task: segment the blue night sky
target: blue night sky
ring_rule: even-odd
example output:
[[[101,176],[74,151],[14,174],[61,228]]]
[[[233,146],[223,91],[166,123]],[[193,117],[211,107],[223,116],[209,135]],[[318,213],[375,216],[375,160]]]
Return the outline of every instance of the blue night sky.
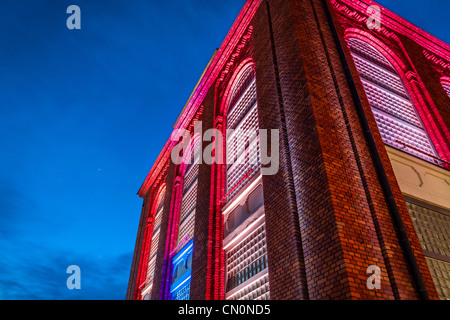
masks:
[[[136,193],[169,136],[173,125],[213,52],[221,43],[246,0],[209,1],[195,0],[184,1],[118,0],[2,0],[0,14],[0,253],[0,299],[124,299],[126,291],[142,202]],[[450,1],[429,0],[422,6],[423,1],[382,0],[381,4],[450,44],[447,14],[450,10]],[[66,26],[66,8],[72,4],[80,5],[82,30],[68,30]],[[68,290],[66,285],[68,265],[78,265],[81,269],[81,290]]]

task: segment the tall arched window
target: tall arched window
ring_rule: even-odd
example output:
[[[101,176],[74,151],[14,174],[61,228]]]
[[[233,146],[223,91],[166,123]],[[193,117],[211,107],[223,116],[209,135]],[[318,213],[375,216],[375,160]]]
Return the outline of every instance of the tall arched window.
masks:
[[[259,127],[257,109],[256,88],[255,75],[252,65],[245,69],[232,90],[227,116],[227,136],[226,140],[227,152],[227,188],[228,199],[230,199],[240,191],[244,186],[246,181],[241,181],[250,171],[249,177],[253,176],[261,169],[259,146]]]
[[[252,65],[248,65],[240,72],[230,92],[226,122],[227,127],[226,142],[227,159],[226,180],[227,203],[223,209],[224,219],[224,249],[226,260],[226,271],[225,298],[232,300],[261,300],[270,298],[264,207],[261,171],[259,136],[255,73]]]
[[[162,215],[164,204],[165,190],[161,192],[161,193],[157,201],[156,211],[154,216],[153,223],[153,227],[151,240],[151,244],[149,256],[149,261],[147,269],[147,273],[146,277],[147,281],[147,286],[142,291],[147,293],[150,292],[153,282],[157,253],[159,242],[160,229],[161,225]]]
[[[365,42],[351,37],[348,42],[350,49],[352,55],[374,115],[384,143],[394,148],[401,149],[410,154],[435,164],[441,163],[426,154],[437,156],[435,149],[428,135],[413,103],[399,74],[389,61],[373,47]]]
[[[179,216],[177,240],[175,249],[171,254],[172,269],[170,295],[170,300],[189,300],[190,296],[190,285],[192,261],[194,229],[197,200],[197,187],[198,181],[199,161],[201,149],[201,139],[196,139],[190,152],[183,161],[186,165],[184,173],[184,179],[180,212]]]
[[[441,83],[443,87],[449,98],[450,98],[450,80],[448,81],[446,81],[442,80]]]
[[[177,241],[176,248],[189,241],[193,238],[194,231],[195,213],[197,201],[197,184],[198,180],[199,160],[201,149],[201,140],[197,139],[191,151],[190,158],[185,169],[183,190],[180,215]]]

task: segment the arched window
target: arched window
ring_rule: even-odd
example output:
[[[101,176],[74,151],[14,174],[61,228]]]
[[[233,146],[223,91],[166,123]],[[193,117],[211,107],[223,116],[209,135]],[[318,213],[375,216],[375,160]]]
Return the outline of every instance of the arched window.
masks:
[[[231,300],[261,300],[270,298],[266,236],[263,193],[260,171],[261,167],[258,117],[255,73],[252,65],[247,65],[239,73],[231,89],[227,107],[226,126],[227,130],[226,137],[226,185],[227,203],[223,209],[224,219],[224,249],[226,260],[226,273],[225,298]],[[252,223],[244,224],[251,218]]]
[[[384,143],[390,146],[404,151],[417,157],[436,164],[441,164],[436,160],[426,154],[438,156],[413,103],[399,74],[390,62],[372,46],[363,41],[357,39],[351,38],[348,42],[350,49],[352,55],[374,115]]]
[[[157,203],[156,212],[153,221],[153,226],[150,251],[149,257],[149,261],[147,270],[147,274],[146,278],[151,285],[153,282],[153,278],[155,269],[156,259],[159,241],[160,230],[164,203],[165,191],[162,191],[158,199]]]
[[[450,81],[442,81],[441,83],[443,87],[449,98],[450,98]]]
[[[193,244],[195,216],[197,201],[197,191],[199,164],[201,148],[201,139],[195,139],[190,152],[182,161],[186,166],[184,170],[184,178],[180,211],[178,223],[178,231],[175,249],[170,255],[173,268],[170,291],[170,299],[175,300],[189,300],[190,292],[191,267],[190,260],[193,250]]]
[[[247,181],[241,181],[249,172],[248,177],[254,176],[261,169],[259,145],[259,128],[257,108],[255,73],[251,64],[243,72],[231,92],[230,102],[228,106],[227,118],[226,122],[227,128],[226,146],[227,150],[227,181],[226,188],[229,200],[242,189]]]
[[[185,244],[193,238],[194,231],[195,213],[197,201],[197,184],[198,180],[199,160],[201,149],[201,140],[197,138],[191,151],[190,157],[185,171],[181,206],[178,234],[176,247],[180,246],[184,243]]]

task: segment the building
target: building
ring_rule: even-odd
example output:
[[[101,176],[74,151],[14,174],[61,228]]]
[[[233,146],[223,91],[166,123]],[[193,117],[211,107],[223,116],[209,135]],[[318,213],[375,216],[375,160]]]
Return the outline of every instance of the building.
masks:
[[[211,60],[173,129],[191,132],[190,150],[178,156],[191,160],[176,164],[170,155],[180,146],[178,139],[169,139],[138,192],[143,204],[126,299],[207,299],[450,299],[450,46],[370,0],[248,0],[221,46]],[[261,133],[246,138],[237,129],[259,129],[279,130],[279,161],[277,174],[261,175]],[[212,142],[205,134],[211,128],[222,133],[226,157],[245,161],[207,164],[199,158]],[[275,140],[271,139],[268,148],[275,151]],[[227,129],[236,129],[233,134],[227,134]]]

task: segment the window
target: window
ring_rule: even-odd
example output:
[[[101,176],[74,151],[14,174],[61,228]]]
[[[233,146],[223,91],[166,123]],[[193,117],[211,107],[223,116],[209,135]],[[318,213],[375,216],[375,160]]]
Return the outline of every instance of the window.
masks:
[[[148,279],[149,283],[152,284],[155,270],[155,266],[156,262],[157,252],[159,241],[160,230],[164,203],[164,191],[158,199],[158,204],[156,212],[154,217],[153,226],[151,245],[150,249],[149,260],[146,279]]]
[[[259,128],[257,109],[256,88],[255,74],[252,66],[249,66],[243,73],[232,90],[230,102],[228,109],[227,120],[227,137],[226,141],[227,153],[227,192],[228,196],[226,200],[230,200],[235,195],[242,189],[246,181],[240,181],[250,172],[249,177],[253,176],[260,171]]]
[[[349,39],[348,44],[374,115],[384,143],[392,147],[402,150],[419,158],[438,165],[442,165],[439,161],[427,155],[437,156],[436,152],[424,127],[412,101],[405,88],[402,80],[398,73],[389,61],[374,48],[368,44],[360,40],[354,39]]]
[[[224,223],[224,248],[226,260],[226,299],[235,300],[252,300],[269,299],[270,295],[269,289],[268,266],[265,225],[264,221],[263,188],[259,181],[261,165],[260,156],[259,128],[257,104],[255,71],[251,65],[243,70],[232,89],[229,102],[226,122],[227,126],[226,147],[227,154],[226,181],[226,190],[228,206],[224,211],[226,217]],[[239,200],[240,197],[245,197],[245,201]],[[248,219],[251,215],[254,219]],[[247,225],[244,221],[250,221]]]
[[[227,260],[227,286],[226,291],[228,292],[245,283],[259,274],[268,267],[265,227],[263,222],[258,227],[253,230],[250,235],[246,237],[238,244],[227,250],[226,256]]]
[[[426,207],[426,205],[420,205],[407,201],[406,203],[422,248],[434,282],[439,295],[441,299],[450,300],[450,213],[443,210],[434,210]]]
[[[172,272],[172,279],[170,291],[172,300],[189,300],[190,296],[190,288],[191,274],[192,262],[193,244],[193,240],[190,240],[179,253],[172,258],[173,271]]]
[[[228,300],[269,300],[270,298],[269,277],[266,272],[260,279],[258,279],[253,283],[237,291],[229,296]]]
[[[197,198],[197,191],[199,164],[199,160],[201,149],[201,140],[197,139],[194,143],[191,152],[188,156],[184,177],[183,189],[179,219],[178,232],[176,247],[172,255],[176,255],[172,259],[173,270],[172,274],[171,297],[172,300],[189,300],[190,292],[190,284],[193,244],[195,217]]]

